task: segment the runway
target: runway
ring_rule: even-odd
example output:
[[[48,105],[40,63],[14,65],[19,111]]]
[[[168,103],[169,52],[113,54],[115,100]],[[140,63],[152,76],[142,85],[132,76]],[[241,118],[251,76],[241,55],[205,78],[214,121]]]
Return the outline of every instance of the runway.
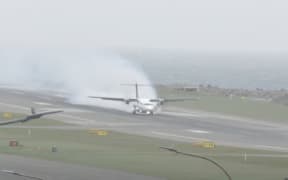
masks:
[[[154,116],[132,115],[126,112],[96,107],[80,105],[75,105],[67,103],[65,99],[59,96],[52,95],[46,92],[35,92],[5,89],[0,89],[0,109],[3,111],[11,111],[25,113],[29,113],[29,107],[33,106],[39,109],[63,109],[65,112],[61,114],[52,116],[52,118],[65,122],[75,124],[80,128],[95,128],[108,129],[127,133],[167,139],[183,142],[213,141],[217,144],[224,145],[262,149],[281,151],[288,151],[288,124],[277,124],[231,117],[212,115],[208,113],[190,113],[164,112]]]
[[[66,112],[48,117],[50,118],[72,124],[73,126],[66,125],[60,126],[29,126],[24,124],[20,126],[14,125],[12,127],[25,128],[48,128],[68,130],[70,131],[74,130],[92,128],[111,130],[126,133],[173,140],[176,142],[187,142],[212,141],[219,145],[225,145],[288,152],[288,145],[287,141],[288,135],[288,124],[278,124],[213,114],[200,112],[183,113],[179,112],[163,112],[154,116],[133,115],[125,112],[97,107],[80,105],[74,105],[66,102],[66,100],[58,94],[46,92],[35,92],[0,88],[0,112],[8,111],[29,114],[32,106],[39,110],[63,109]],[[72,180],[85,179],[89,180],[96,179],[110,180],[117,179],[134,180],[132,179],[158,180],[159,178],[145,176],[126,172],[116,171],[63,163],[6,155],[1,154],[0,169],[5,172],[0,172],[0,178],[11,179],[23,179],[23,177],[7,173],[4,171],[14,171],[23,175],[36,177],[44,180],[61,179],[67,179]],[[263,154],[262,156],[272,156],[269,154]],[[0,128],[7,128],[12,126],[4,126]],[[232,153],[230,156],[240,156]]]

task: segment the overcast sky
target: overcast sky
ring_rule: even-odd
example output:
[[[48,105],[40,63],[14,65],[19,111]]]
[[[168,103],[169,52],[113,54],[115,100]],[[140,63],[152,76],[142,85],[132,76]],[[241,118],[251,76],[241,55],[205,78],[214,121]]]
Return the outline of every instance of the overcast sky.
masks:
[[[177,0],[107,0],[103,1],[91,0],[51,0],[47,1],[35,0],[0,0],[0,47],[20,47],[39,48],[37,47],[92,48],[147,48],[182,49],[195,51],[265,51],[288,52],[288,0],[266,0]]]

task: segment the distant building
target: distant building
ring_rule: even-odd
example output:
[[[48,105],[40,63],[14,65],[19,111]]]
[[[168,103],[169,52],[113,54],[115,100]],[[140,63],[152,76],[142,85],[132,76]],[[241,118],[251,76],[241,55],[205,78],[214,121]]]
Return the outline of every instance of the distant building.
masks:
[[[176,90],[184,91],[191,92],[199,92],[199,87],[197,86],[188,86],[184,87],[177,87]]]

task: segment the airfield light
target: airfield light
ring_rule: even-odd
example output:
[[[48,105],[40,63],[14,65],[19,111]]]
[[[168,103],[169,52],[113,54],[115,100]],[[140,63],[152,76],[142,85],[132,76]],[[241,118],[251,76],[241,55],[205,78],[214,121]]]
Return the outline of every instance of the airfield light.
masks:
[[[160,149],[166,150],[178,154],[191,157],[202,159],[208,161],[213,164],[217,166],[225,175],[228,179],[228,180],[232,180],[232,178],[229,174],[225,169],[225,168],[220,165],[220,164],[213,160],[206,157],[195,154],[185,153],[177,150],[173,148],[164,147],[160,147]]]

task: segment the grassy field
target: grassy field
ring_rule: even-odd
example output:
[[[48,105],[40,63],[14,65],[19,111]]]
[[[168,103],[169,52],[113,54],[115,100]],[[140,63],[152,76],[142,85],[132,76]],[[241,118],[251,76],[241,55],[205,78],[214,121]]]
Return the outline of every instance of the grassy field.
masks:
[[[215,167],[205,161],[182,156],[160,150],[158,146],[169,146],[174,144],[177,149],[187,152],[206,154],[223,165],[230,173],[234,180],[259,180],[284,179],[288,174],[287,168],[288,166],[288,159],[284,158],[275,158],[271,157],[267,158],[253,157],[249,157],[249,154],[261,153],[280,154],[273,152],[224,147],[217,147],[214,149],[204,149],[188,143],[177,143],[170,141],[131,135],[113,132],[109,132],[108,136],[99,136],[95,134],[88,133],[88,130],[72,130],[33,129],[31,134],[27,133],[27,129],[9,128],[2,128],[0,131],[0,153],[11,154],[45,159],[105,168],[120,170],[152,176],[163,177],[172,180],[189,180],[187,179],[207,180],[211,179],[216,180],[221,180],[225,179],[222,173]],[[11,139],[17,139],[20,143],[20,147],[9,147],[8,144]],[[225,156],[218,156],[216,155],[231,154],[240,155],[235,157]],[[58,147],[58,152],[51,152],[52,145]],[[248,157],[246,161],[244,159],[244,152],[248,153]]]
[[[288,123],[288,106],[283,105],[270,102],[258,101],[254,101],[250,99],[244,99],[239,97],[235,97],[231,99],[228,97],[217,95],[211,95],[200,93],[194,92],[190,92],[178,91],[171,88],[158,88],[158,93],[160,97],[199,97],[200,99],[196,101],[192,101],[178,102],[169,103],[163,107],[167,109],[175,107],[184,109],[188,110],[193,110],[213,112],[217,113],[237,116],[241,117],[245,117],[267,121],[282,122]]]

